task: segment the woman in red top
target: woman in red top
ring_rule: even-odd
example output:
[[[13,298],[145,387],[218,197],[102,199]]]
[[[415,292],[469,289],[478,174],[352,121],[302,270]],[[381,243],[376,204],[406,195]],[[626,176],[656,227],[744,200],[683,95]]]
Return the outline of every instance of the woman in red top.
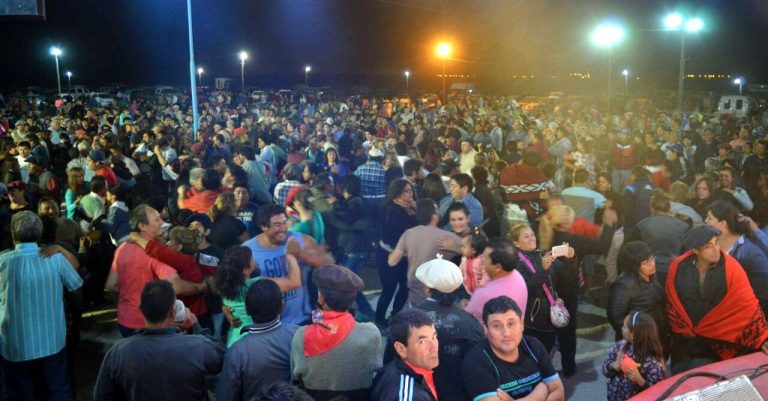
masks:
[[[210,267],[199,264],[196,255],[198,246],[201,241],[200,235],[196,230],[184,227],[176,227],[171,230],[167,244],[163,244],[155,240],[146,240],[135,232],[130,235],[131,241],[142,247],[148,255],[174,268],[182,279],[194,283],[202,283],[206,277],[211,276],[215,270]],[[192,296],[180,296],[179,299],[199,318],[205,316],[209,310],[205,300],[200,294]]]

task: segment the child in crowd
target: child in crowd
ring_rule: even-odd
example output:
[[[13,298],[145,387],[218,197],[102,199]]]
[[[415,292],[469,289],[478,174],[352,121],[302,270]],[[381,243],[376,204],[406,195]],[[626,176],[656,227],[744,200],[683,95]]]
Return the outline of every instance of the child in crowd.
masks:
[[[665,375],[664,361],[662,347],[658,335],[656,323],[649,314],[638,311],[632,311],[624,320],[622,330],[623,340],[619,341],[610,351],[602,369],[604,376],[608,378],[608,401],[624,401],[663,379]]]
[[[227,347],[230,347],[247,333],[241,333],[241,329],[253,323],[251,317],[247,314],[245,304],[245,296],[249,287],[261,278],[258,271],[254,277],[252,276],[257,267],[252,255],[250,248],[241,246],[232,248],[226,251],[225,255],[216,272],[216,289],[221,296],[224,304],[223,311],[230,324],[230,329],[227,336]],[[288,253],[285,255],[288,273],[288,278],[269,278],[277,283],[282,293],[301,287],[301,275],[297,260],[294,255]]]
[[[478,288],[490,280],[484,268],[484,260],[483,253],[488,242],[488,238],[477,228],[474,228],[472,233],[463,238],[461,244],[462,259],[459,267],[464,277],[464,288],[469,296]]]

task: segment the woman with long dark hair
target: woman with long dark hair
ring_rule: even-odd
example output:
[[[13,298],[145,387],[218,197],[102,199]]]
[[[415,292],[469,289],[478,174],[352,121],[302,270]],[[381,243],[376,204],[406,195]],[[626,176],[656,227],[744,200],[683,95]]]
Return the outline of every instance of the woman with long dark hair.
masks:
[[[376,258],[379,275],[382,286],[382,291],[376,309],[375,317],[377,325],[386,327],[386,312],[394,296],[392,315],[400,311],[403,307],[408,298],[407,275],[407,259],[403,258],[395,267],[388,267],[387,261],[389,254],[394,250],[401,235],[408,229],[417,225],[415,214],[416,206],[414,195],[415,190],[412,184],[404,179],[398,179],[390,184],[385,198],[382,215],[384,224],[382,235],[376,250]]]
[[[331,147],[326,150],[325,157],[325,162],[321,164],[323,169],[335,177],[339,179],[343,178],[348,172],[347,164],[340,160],[336,148]]]
[[[424,199],[426,198],[431,199],[438,203],[447,195],[447,191],[440,175],[435,173],[431,173],[426,176],[422,185],[421,191],[419,199]]]
[[[254,323],[246,312],[245,295],[250,285],[262,278],[257,271],[257,267],[252,255],[252,251],[247,247],[241,246],[228,249],[223,259],[220,263],[216,272],[216,291],[221,295],[224,306],[223,310],[230,324],[230,328],[227,338],[227,346],[229,347],[246,334],[240,329]],[[281,292],[286,292],[301,287],[301,274],[295,254],[286,253],[286,263],[288,270],[288,278],[265,278],[276,282],[280,288]]]
[[[74,220],[77,207],[81,198],[88,193],[85,186],[85,173],[83,169],[79,167],[72,167],[67,172],[67,188],[65,193],[66,215],[67,218]]]
[[[209,213],[209,216],[213,224],[210,237],[213,243],[225,250],[230,247],[240,244],[250,238],[245,224],[241,221],[234,217],[237,207],[234,193],[230,191],[219,194],[214,204]]]

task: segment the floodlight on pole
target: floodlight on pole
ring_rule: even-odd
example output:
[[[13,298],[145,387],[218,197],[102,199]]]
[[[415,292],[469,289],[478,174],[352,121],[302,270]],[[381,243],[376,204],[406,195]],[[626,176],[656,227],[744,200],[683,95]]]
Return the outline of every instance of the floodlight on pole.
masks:
[[[204,73],[204,69],[201,67],[200,66],[197,70],[198,75],[200,83],[200,86],[202,86],[202,74]]]
[[[67,76],[68,80],[68,91],[71,87],[71,79],[72,75],[73,75],[71,71],[66,71],[65,75]]]
[[[442,59],[442,74],[443,100],[444,104],[447,100],[446,83],[446,62],[452,55],[453,51],[453,47],[450,43],[446,42],[439,42],[435,49],[436,56]]]
[[[738,85],[739,89],[739,95],[743,94],[742,93],[742,89],[744,82],[745,81],[741,78],[737,78],[732,82],[736,85]]]
[[[308,80],[309,74],[311,71],[311,67],[310,65],[306,65],[304,69],[305,73],[305,86],[309,86],[308,84]]]
[[[409,70],[405,70],[404,74],[406,81],[406,94],[409,95],[409,79],[411,74]]]
[[[629,71],[628,69],[624,69],[622,72],[623,77],[624,75],[625,83],[625,94],[628,94],[628,83]]]
[[[683,21],[683,19],[681,15],[677,13],[673,13],[668,15],[664,18],[664,24],[666,28],[671,29],[679,29],[681,25],[682,27]]]
[[[57,47],[58,46],[54,46],[50,48],[50,54],[54,56],[55,60],[56,68],[56,73],[58,90],[58,94],[61,94],[61,88],[59,64],[59,56],[61,56],[63,52],[62,52],[61,48]]]
[[[623,28],[614,24],[604,24],[597,27],[591,36],[592,42],[598,46],[603,47],[608,49],[608,87],[607,110],[607,114],[610,115],[611,109],[612,83],[613,76],[612,63],[612,50],[614,46],[622,41],[625,35],[625,32]]]
[[[693,33],[697,32],[703,28],[703,24],[702,20],[698,19],[697,17],[686,22],[685,27],[685,31]]]
[[[665,27],[669,30],[676,31],[680,31],[681,45],[678,79],[677,110],[682,111],[683,107],[684,82],[685,60],[685,38],[686,32],[691,33],[695,33],[703,29],[703,21],[698,18],[691,18],[686,20],[683,16],[678,13],[673,13],[666,16],[663,21]]]
[[[244,69],[245,63],[248,58],[248,54],[246,51],[242,51],[240,52],[239,53],[239,58],[241,61],[241,93],[244,93]]]

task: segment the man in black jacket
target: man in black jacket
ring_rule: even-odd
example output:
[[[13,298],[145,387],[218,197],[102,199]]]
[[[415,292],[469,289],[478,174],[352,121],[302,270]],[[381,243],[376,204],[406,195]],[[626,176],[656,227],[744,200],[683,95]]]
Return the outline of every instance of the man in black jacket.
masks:
[[[427,313],[419,309],[411,308],[403,310],[390,319],[389,328],[391,345],[394,349],[398,357],[379,371],[374,380],[371,397],[372,401],[436,401],[438,398],[433,375],[433,370],[439,365],[437,332],[431,319]]]

